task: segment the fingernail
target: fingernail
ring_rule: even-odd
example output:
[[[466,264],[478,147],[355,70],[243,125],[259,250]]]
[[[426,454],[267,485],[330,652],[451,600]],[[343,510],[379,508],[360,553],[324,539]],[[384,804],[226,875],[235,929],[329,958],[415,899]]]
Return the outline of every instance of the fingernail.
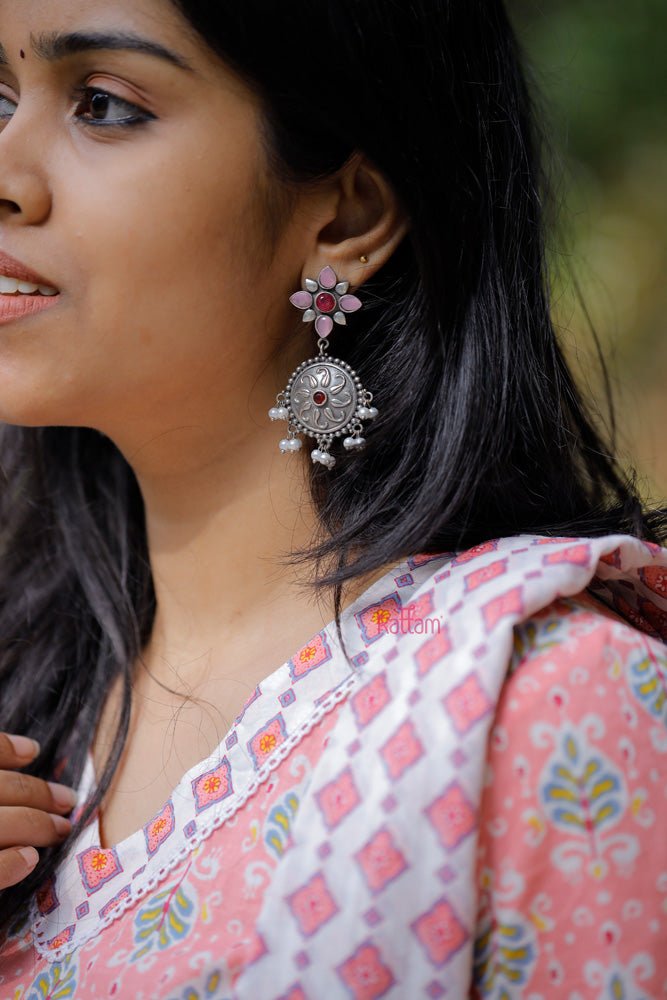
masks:
[[[7,735],[12,744],[16,753],[19,758],[34,758],[40,751],[40,745],[34,740],[25,736],[15,735]]]
[[[25,861],[27,869],[31,870],[35,867],[39,860],[39,855],[36,849],[32,847],[19,848],[19,852]]]
[[[52,782],[48,782],[49,787],[53,798],[56,804],[62,808],[71,809],[77,804],[78,797],[75,791],[68,786]]]
[[[56,832],[60,836],[65,836],[69,834],[71,830],[71,822],[64,817],[54,814],[49,814],[53,822]]]

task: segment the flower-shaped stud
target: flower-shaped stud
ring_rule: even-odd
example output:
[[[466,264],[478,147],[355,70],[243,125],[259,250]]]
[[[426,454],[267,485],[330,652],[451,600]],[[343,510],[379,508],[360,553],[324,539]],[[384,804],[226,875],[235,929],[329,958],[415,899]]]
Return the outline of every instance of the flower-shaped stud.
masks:
[[[297,308],[303,311],[303,321],[307,323],[315,320],[315,328],[319,337],[325,338],[333,331],[334,323],[346,326],[346,313],[354,313],[362,307],[362,302],[354,295],[349,293],[349,281],[339,281],[333,268],[327,265],[321,271],[316,281],[310,278],[305,279],[305,289],[290,295],[290,302]]]

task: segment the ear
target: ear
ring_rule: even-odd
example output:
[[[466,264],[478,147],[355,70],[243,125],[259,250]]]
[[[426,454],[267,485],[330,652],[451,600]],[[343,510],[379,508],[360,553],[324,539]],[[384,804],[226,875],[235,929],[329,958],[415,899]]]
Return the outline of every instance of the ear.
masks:
[[[306,263],[308,274],[317,275],[326,264],[331,265],[341,280],[348,280],[352,286],[358,286],[378,271],[389,259],[409,230],[409,221],[391,185],[382,174],[363,154],[355,153],[336,176],[335,188],[329,192],[329,218],[317,234],[316,244]]]

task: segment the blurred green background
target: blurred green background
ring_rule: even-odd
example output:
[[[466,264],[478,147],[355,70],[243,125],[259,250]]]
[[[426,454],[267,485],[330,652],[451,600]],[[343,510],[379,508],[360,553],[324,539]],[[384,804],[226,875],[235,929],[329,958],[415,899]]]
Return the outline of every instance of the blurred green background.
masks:
[[[619,453],[625,467],[635,467],[646,499],[663,502],[667,492],[667,0],[543,0],[508,0],[508,6],[530,67],[540,89],[548,123],[548,137],[556,154],[556,193],[561,202],[559,227],[549,240],[554,279],[554,312],[564,346],[588,395],[601,399],[594,344],[586,311],[599,338],[608,365],[617,412]],[[580,287],[585,309],[572,289],[575,283]]]

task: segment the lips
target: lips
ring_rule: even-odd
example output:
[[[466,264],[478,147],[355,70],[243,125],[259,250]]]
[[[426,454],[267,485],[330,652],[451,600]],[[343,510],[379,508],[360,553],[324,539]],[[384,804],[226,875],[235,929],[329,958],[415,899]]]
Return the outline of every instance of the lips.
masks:
[[[0,274],[12,278],[37,285],[48,286],[52,288],[56,287],[52,281],[37,272],[33,271],[21,262],[12,257],[8,254],[0,250]]]
[[[51,308],[57,303],[60,297],[59,290],[45,277],[3,251],[0,251],[0,323],[1,327]]]
[[[59,300],[59,296],[48,297],[42,295],[19,294],[15,295],[0,295],[0,328],[14,322],[47,310],[53,307]]]

